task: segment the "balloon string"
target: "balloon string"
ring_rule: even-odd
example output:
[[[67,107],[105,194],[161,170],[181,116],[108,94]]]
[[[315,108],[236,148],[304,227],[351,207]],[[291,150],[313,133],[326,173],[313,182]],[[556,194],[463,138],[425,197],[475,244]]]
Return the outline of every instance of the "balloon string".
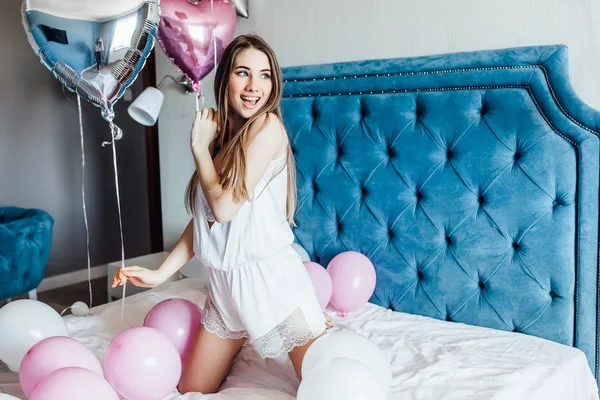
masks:
[[[213,52],[214,67],[216,70],[217,64],[217,60],[218,56],[217,51],[217,45],[215,29],[216,25],[214,9],[214,4],[213,0],[210,1],[211,5],[212,25]],[[203,107],[204,109],[204,104],[205,100],[204,96],[200,88],[200,81],[198,84],[196,99],[196,112],[200,112]]]
[[[68,306],[70,307],[66,307],[60,314],[62,317],[64,313],[70,309],[74,308],[72,307],[74,306]]]
[[[214,9],[214,5],[213,0],[211,0],[211,5],[212,25],[213,46],[214,62],[214,67],[216,70],[217,64],[217,48],[216,35],[215,31],[216,25]]]
[[[93,305],[93,295],[91,281],[91,271],[90,248],[90,242],[89,229],[86,205],[85,188],[85,162],[84,139],[83,121],[81,101],[80,96],[77,96],[77,101],[79,118],[79,122],[82,162],[82,203],[85,227],[86,231],[86,240],[87,260],[88,278],[89,296],[90,298],[89,305],[90,310]]]
[[[205,98],[202,91],[199,88],[197,93],[196,100],[196,112],[200,112],[203,107],[204,109]]]
[[[124,247],[123,231],[120,198],[119,184],[117,163],[116,146],[114,138],[113,137],[112,144],[113,162],[115,182],[116,194],[118,211],[120,232],[121,248],[121,270],[125,269],[124,260],[125,260]],[[123,285],[122,299],[121,306],[121,329],[123,328],[124,318],[125,299],[126,291],[126,281]],[[110,124],[111,128],[111,133],[115,136],[117,127],[111,122]]]

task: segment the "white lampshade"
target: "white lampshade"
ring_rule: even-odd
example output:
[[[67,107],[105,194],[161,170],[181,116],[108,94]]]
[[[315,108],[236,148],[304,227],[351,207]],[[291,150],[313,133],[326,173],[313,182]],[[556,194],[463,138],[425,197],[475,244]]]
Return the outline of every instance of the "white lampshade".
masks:
[[[138,96],[128,108],[128,112],[132,119],[133,119],[139,123],[148,126],[152,126],[156,123],[162,104],[164,97],[163,93],[159,89],[152,87],[148,87]]]

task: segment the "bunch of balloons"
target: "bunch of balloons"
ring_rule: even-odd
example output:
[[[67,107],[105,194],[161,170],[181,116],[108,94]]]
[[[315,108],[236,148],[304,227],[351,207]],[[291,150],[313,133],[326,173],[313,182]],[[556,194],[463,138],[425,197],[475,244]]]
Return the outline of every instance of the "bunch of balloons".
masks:
[[[82,343],[69,337],[64,321],[58,313],[46,304],[33,300],[19,300],[12,302],[0,309],[0,359],[19,375],[21,389],[28,400],[79,400],[85,398],[90,400],[151,399],[160,400],[174,391],[179,381],[183,364],[200,323],[202,311],[197,305],[187,300],[175,298],[160,302],[147,313],[143,326],[124,330],[111,341],[104,359],[104,369],[94,353]]]
[[[236,7],[228,0],[193,1],[185,0],[167,0],[111,1],[108,5],[103,2],[88,2],[83,6],[79,0],[24,0],[22,8],[23,25],[29,42],[42,64],[50,70],[63,86],[99,108],[103,117],[110,125],[113,141],[121,138],[122,132],[113,122],[115,116],[114,106],[139,75],[157,40],[165,53],[177,69],[191,81],[194,91],[199,92],[200,81],[216,66],[224,49],[233,39],[236,23]]]
[[[302,259],[313,284],[320,305],[324,309],[330,304],[335,309],[343,313],[355,310],[364,305],[373,294],[376,282],[376,273],[372,262],[364,255],[358,252],[351,251],[343,252],[332,259],[326,269],[317,263],[307,260],[308,256],[304,250],[295,244],[296,250]]]
[[[175,66],[192,81],[194,90],[199,91],[200,80],[215,67],[224,49],[233,39],[236,21],[235,7],[227,0],[192,1],[184,0],[159,0],[84,2],[77,0],[22,0],[22,22],[29,44],[41,62],[64,87],[78,94],[80,122],[82,115],[80,98],[98,107],[110,127],[111,141],[102,144],[112,144],[117,199],[119,203],[119,191],[115,141],[122,137],[122,131],[114,123],[114,106],[138,77],[157,41]],[[148,314],[143,326],[124,330],[110,344],[104,360],[104,371],[91,349],[71,338],[61,316],[49,306],[34,300],[15,301],[0,309],[0,358],[12,371],[19,372],[22,389],[29,400],[71,400],[161,399],[172,392],[179,381],[182,365],[200,321],[201,309],[184,299],[172,299],[158,304]],[[77,302],[72,308],[75,315],[81,308]],[[80,131],[83,153],[83,127],[80,123]],[[121,248],[124,255],[123,233],[121,227]],[[119,220],[121,220],[121,208],[118,202]]]
[[[379,347],[367,337],[350,331],[337,331],[333,330],[315,341],[309,348],[305,356],[302,367],[303,379],[298,389],[297,400],[357,399],[382,400],[387,399],[392,377],[389,362]],[[334,257],[325,268],[319,264],[311,261],[307,252],[297,244],[293,244],[294,248],[303,261],[311,280],[320,305],[324,309],[329,305],[343,314],[357,309],[365,304],[373,294],[376,283],[376,271],[370,259],[359,252],[349,251],[341,253]]]

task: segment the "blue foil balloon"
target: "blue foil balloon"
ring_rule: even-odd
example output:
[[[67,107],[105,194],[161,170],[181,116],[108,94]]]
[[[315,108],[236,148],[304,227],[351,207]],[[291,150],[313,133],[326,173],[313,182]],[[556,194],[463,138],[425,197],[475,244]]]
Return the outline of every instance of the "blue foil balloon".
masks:
[[[23,24],[30,44],[42,62],[64,86],[100,108],[103,116],[112,126],[114,140],[121,136],[113,131],[117,129],[112,123],[114,116],[113,106],[123,95],[125,91],[135,80],[142,69],[148,56],[153,49],[160,19],[160,11],[159,0],[25,0],[22,5],[22,14]]]

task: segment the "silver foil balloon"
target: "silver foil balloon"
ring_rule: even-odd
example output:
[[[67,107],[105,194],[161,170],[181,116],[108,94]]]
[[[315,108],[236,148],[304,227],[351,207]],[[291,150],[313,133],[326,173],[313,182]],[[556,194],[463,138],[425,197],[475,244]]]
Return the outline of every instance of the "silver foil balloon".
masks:
[[[242,17],[247,18],[249,17],[249,13],[248,8],[249,10],[248,4],[248,0],[230,0],[233,5],[235,6],[237,14],[238,15]]]
[[[63,85],[100,108],[103,116],[112,126],[114,140],[120,137],[120,130],[111,123],[114,117],[113,106],[137,77],[154,46],[160,18],[159,0],[24,0],[22,7],[23,24],[30,44],[42,62]]]

